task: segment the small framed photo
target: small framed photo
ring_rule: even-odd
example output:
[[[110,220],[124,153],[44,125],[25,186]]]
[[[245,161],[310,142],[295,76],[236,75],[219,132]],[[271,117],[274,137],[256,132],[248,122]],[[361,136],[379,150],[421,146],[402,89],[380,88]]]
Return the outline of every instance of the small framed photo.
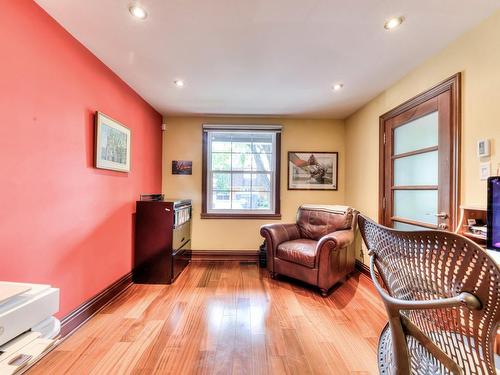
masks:
[[[177,175],[192,175],[192,161],[177,160],[173,160],[172,163],[172,174]]]
[[[130,172],[131,148],[131,131],[126,127],[117,121],[100,112],[97,112],[95,122],[95,168],[104,169],[122,172]]]
[[[292,151],[288,153],[288,190],[338,190],[338,152],[312,152]]]
[[[467,222],[468,226],[471,226],[476,225],[476,219],[470,218],[466,220],[468,221]]]
[[[482,139],[484,140],[479,140],[477,143],[477,153],[478,157],[486,157],[490,156],[490,140],[488,139]]]

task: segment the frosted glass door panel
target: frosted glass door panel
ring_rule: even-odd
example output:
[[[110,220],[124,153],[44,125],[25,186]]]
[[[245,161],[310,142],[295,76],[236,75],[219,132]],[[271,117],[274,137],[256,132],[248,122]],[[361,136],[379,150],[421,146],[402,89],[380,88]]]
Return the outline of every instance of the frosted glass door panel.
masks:
[[[434,185],[438,185],[438,152],[436,151],[399,158],[394,160],[394,186],[411,186]]]
[[[437,217],[434,215],[437,213],[438,201],[438,190],[396,190],[394,193],[393,210],[394,216],[419,222],[437,225]]]
[[[394,226],[393,224],[394,229],[408,231],[412,231],[429,230],[429,228],[422,227],[398,222],[394,222]]]
[[[399,127],[394,129],[394,155],[400,154],[439,145],[438,144],[438,112],[435,111]]]

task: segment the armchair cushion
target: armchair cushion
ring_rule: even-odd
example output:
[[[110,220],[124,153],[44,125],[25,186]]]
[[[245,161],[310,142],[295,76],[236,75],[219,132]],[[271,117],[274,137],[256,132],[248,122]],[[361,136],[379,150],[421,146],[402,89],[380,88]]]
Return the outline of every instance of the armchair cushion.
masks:
[[[299,208],[297,216],[297,224],[300,231],[301,237],[318,241],[324,236],[330,233],[351,228],[353,217],[353,212],[351,208],[348,208],[344,213],[333,213],[325,208],[321,207],[314,209],[308,206],[303,206]]]
[[[296,239],[298,240],[288,241],[284,242],[278,245],[276,255],[280,259],[305,266],[310,268],[314,268],[318,242],[313,240],[307,239]]]

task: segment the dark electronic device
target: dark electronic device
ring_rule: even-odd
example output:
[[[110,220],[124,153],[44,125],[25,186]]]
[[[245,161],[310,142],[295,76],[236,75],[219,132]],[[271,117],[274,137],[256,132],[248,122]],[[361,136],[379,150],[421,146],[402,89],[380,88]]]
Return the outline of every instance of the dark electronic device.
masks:
[[[488,197],[487,220],[487,249],[492,250],[500,251],[500,175],[495,177],[490,177],[488,180]]]
[[[164,195],[162,194],[141,194],[140,196],[140,200],[143,201],[163,201],[164,199]]]

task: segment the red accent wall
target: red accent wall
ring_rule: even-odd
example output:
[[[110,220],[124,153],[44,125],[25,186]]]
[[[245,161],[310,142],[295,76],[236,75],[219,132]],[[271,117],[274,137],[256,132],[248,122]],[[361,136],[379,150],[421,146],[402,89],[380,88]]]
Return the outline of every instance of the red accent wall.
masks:
[[[51,284],[61,289],[60,318],[131,270],[133,251],[133,218],[136,200],[141,192],[161,192],[161,115],[157,112],[125,83],[31,0],[2,1],[0,20],[0,280]],[[126,173],[98,170],[93,167],[94,115],[96,110],[102,111],[131,129],[132,139],[131,173]]]

